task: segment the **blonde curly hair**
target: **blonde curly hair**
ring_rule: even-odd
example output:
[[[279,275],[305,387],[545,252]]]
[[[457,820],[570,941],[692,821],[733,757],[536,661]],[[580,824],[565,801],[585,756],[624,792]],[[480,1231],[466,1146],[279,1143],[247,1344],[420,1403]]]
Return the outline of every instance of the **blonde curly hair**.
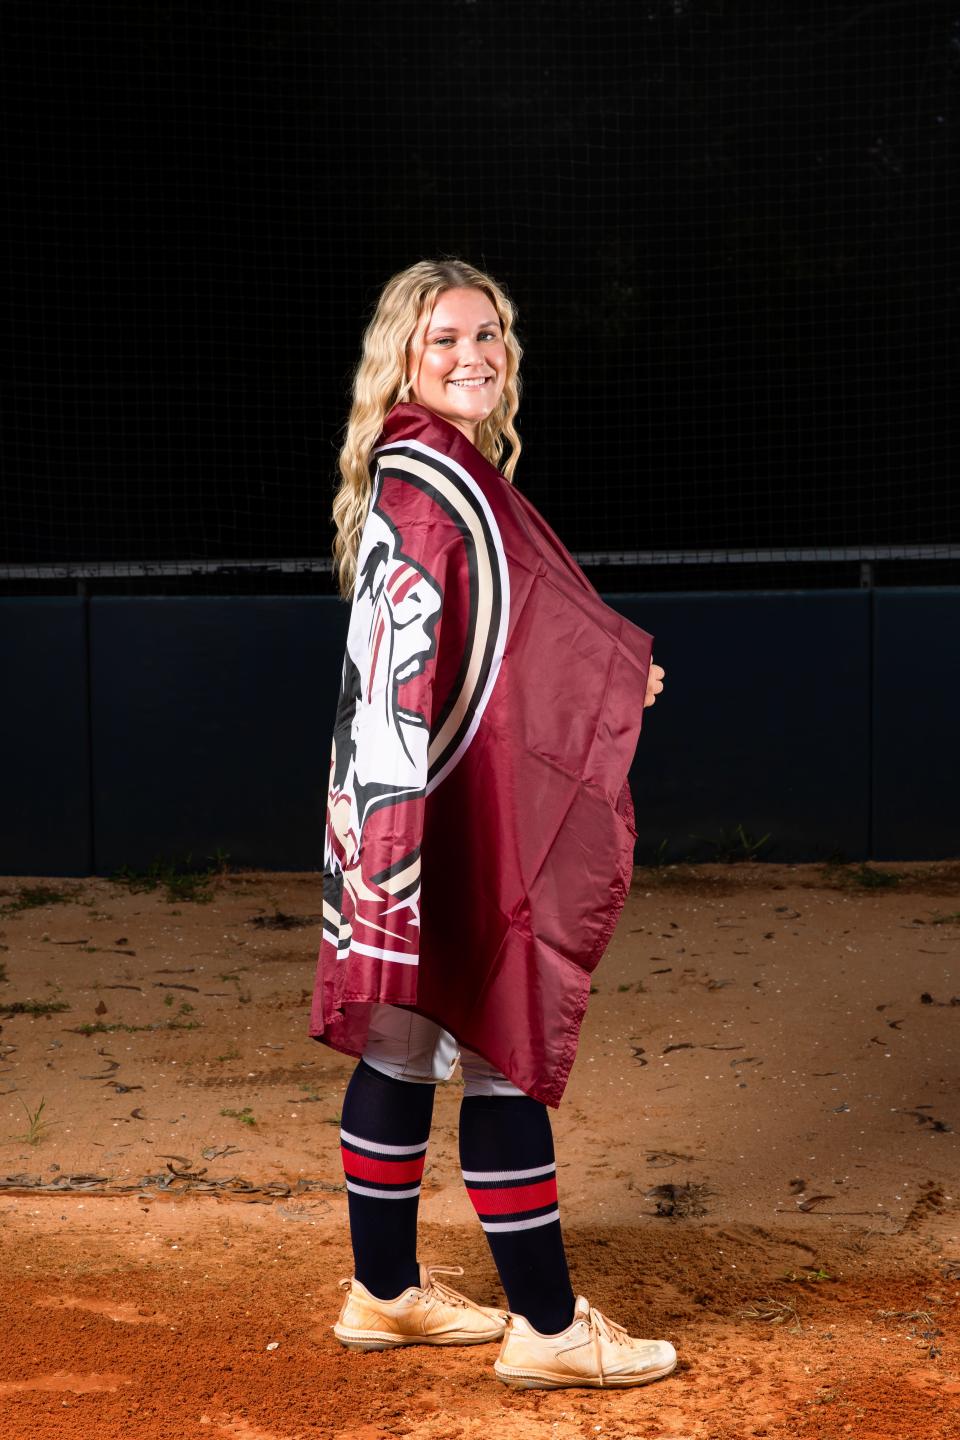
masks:
[[[370,458],[388,412],[395,404],[411,399],[411,380],[408,374],[408,348],[423,314],[429,314],[441,293],[454,288],[475,288],[485,293],[497,311],[506,350],[506,377],[502,394],[494,412],[477,426],[476,446],[491,463],[499,467],[506,443],[511,447],[502,467],[503,476],[511,483],[522,445],[515,424],[520,395],[519,364],[522,352],[514,331],[516,310],[504,289],[488,275],[458,259],[419,262],[394,275],[385,285],[363,339],[362,354],[354,376],[352,404],[338,464],[341,478],[331,507],[337,532],[333,543],[334,571],[342,597],[352,597],[361,534],[367,516],[372,489]]]

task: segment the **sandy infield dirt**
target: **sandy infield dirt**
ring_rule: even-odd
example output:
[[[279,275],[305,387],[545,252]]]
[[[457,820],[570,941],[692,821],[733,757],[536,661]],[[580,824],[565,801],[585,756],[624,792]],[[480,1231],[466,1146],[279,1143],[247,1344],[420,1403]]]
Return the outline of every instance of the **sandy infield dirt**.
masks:
[[[670,1378],[629,1391],[511,1392],[492,1376],[496,1346],[348,1353],[330,1333],[352,1263],[337,1134],[341,1097],[354,1063],[306,1036],[319,930],[319,875],[218,872],[198,898],[106,880],[0,879],[0,1243],[2,1247],[0,1409],[5,1440],[42,1436],[68,1440],[388,1440],[586,1440],[592,1436],[695,1440],[799,1436],[830,1440],[935,1440],[960,1435],[960,965],[960,862],[860,867],[743,864],[638,868],[621,922],[599,970],[570,1086],[554,1119],[562,1215],[575,1288],[634,1334],[673,1339],[681,1364]],[[458,1078],[439,1089],[421,1203],[421,1260],[465,1267],[458,1286],[485,1303],[503,1303],[498,1280],[457,1168]]]

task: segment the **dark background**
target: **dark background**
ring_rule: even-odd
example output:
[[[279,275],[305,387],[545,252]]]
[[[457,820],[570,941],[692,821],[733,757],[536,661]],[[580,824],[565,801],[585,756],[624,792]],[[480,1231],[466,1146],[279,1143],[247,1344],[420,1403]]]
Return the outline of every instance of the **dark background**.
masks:
[[[0,0],[0,143],[3,153],[3,483],[0,499],[0,752],[11,760],[0,815],[0,870],[9,874],[86,874],[227,855],[233,865],[320,869],[329,747],[348,608],[333,598],[329,568],[336,453],[362,330],[385,278],[420,257],[460,254],[504,280],[518,302],[526,351],[518,479],[612,604],[653,634],[668,689],[649,713],[631,772],[642,860],[725,857],[921,859],[957,855],[960,772],[951,762],[960,696],[960,501],[955,480],[957,252],[956,218],[960,0],[782,3],[778,0],[417,0],[122,0]]]
[[[957,583],[960,507],[952,468],[956,405],[957,226],[949,205],[957,163],[960,4],[937,0],[866,4],[704,0],[513,0],[274,0],[3,3],[0,61],[6,233],[0,583],[8,593],[61,589],[35,566],[104,562],[100,590],[134,589],[146,582],[109,580],[110,562],[329,559],[336,450],[362,327],[384,279],[419,257],[457,254],[491,270],[515,295],[525,349],[520,484],[575,552],[932,545],[925,557],[883,561],[873,577],[887,583]],[[790,566],[589,567],[602,591],[861,583],[858,566],[818,555]],[[220,577],[204,572],[150,583],[150,591],[330,589],[326,575]]]

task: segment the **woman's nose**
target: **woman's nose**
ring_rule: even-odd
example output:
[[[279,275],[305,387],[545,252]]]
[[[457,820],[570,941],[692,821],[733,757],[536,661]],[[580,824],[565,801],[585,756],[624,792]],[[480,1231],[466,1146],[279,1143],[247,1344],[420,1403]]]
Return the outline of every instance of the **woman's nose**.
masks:
[[[467,364],[481,362],[483,358],[481,347],[477,341],[470,339],[466,339],[461,342],[459,349],[459,358],[462,364]]]

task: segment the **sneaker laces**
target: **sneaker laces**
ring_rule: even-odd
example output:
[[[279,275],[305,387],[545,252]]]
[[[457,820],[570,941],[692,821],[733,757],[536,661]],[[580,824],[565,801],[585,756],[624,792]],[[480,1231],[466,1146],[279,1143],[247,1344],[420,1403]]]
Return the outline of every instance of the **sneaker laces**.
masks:
[[[464,1271],[462,1266],[450,1267],[425,1265],[427,1282],[423,1290],[428,1299],[441,1299],[445,1302],[465,1308],[472,1308],[475,1304],[454,1289],[435,1278],[438,1274],[463,1275]],[[341,1290],[348,1291],[352,1288],[353,1278],[348,1276],[340,1279],[338,1283]]]
[[[625,1327],[614,1322],[597,1309],[590,1307],[590,1323],[591,1333],[602,1336],[611,1342],[618,1345],[629,1344],[631,1338]]]
[[[630,1336],[624,1327],[611,1320],[601,1312],[591,1306],[589,1316],[589,1328],[593,1342],[596,1370],[601,1387],[605,1385],[605,1376],[602,1359],[601,1337],[618,1346],[629,1345]]]
[[[430,1295],[443,1300],[447,1303],[458,1305],[465,1308],[472,1308],[473,1303],[453,1288],[434,1277],[439,1274],[463,1275],[464,1271],[462,1266],[447,1267],[425,1265],[427,1283],[424,1289]]]

